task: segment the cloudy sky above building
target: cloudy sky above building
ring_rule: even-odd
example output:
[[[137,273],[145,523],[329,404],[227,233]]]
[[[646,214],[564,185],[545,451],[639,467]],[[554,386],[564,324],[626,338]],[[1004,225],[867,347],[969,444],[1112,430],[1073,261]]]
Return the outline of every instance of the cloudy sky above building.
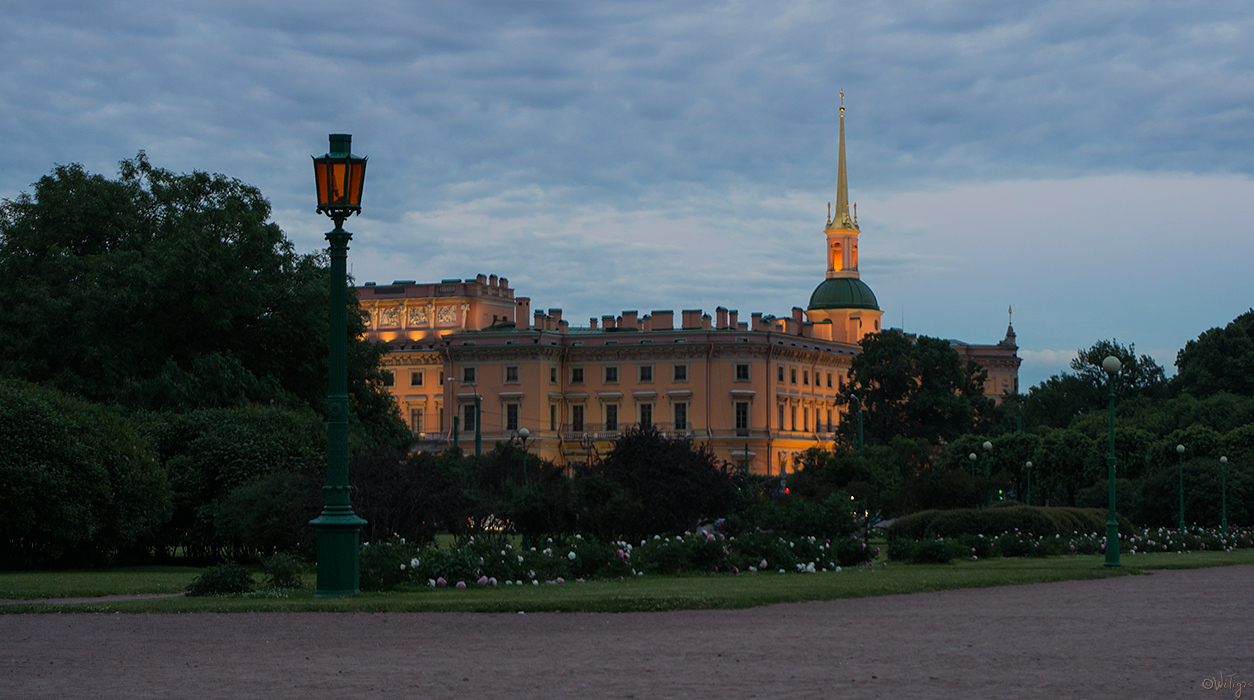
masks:
[[[888,326],[976,343],[1001,340],[1012,305],[1027,387],[1062,369],[1077,350],[1105,337],[1136,345],[1170,369],[1176,350],[1208,328],[1223,325],[1252,306],[1250,222],[1254,215],[1254,7],[1244,0],[1206,2],[935,0],[808,2],[545,1],[336,3],[311,0],[180,2],[11,0],[0,5],[6,35],[0,46],[0,197],[12,198],[58,163],[79,162],[94,172],[116,175],[118,162],[143,150],[159,168],[221,172],[259,187],[274,205],[274,218],[302,252],[318,249],[329,222],[314,215],[311,156],[325,152],[328,132],[353,133],[355,153],[370,155],[363,216],[353,220],[350,262],[358,282],[502,275],[537,308],[560,307],[573,322],[628,309],[729,308],[780,315],[805,304],[824,274],[823,226],[835,192],[839,92],[844,89],[851,200],[859,204],[862,277],[877,293]]]

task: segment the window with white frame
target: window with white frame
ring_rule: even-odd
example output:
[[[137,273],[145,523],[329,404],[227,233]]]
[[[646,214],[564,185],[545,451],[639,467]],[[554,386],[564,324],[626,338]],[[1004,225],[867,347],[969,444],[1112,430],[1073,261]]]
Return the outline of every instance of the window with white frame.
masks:
[[[424,385],[425,372],[421,370],[411,370],[410,375],[410,387],[420,387]]]
[[[680,431],[689,430],[688,419],[688,404],[685,402],[677,402],[672,405],[673,422],[673,428]]]
[[[517,383],[520,381],[519,376],[520,370],[519,366],[506,366],[504,379],[505,383]]]
[[[750,381],[750,365],[746,363],[737,363],[735,367],[734,377],[736,381]]]
[[[504,405],[505,423],[504,429],[511,432],[519,429],[519,413],[520,405],[517,403],[508,403]]]
[[[641,428],[650,428],[653,424],[653,403],[642,403],[638,405],[638,423]]]
[[[604,404],[604,425],[606,431],[616,431],[619,429],[618,422],[618,411],[619,407],[617,403]]]
[[[653,382],[653,365],[639,365],[638,376],[639,382],[644,383]]]
[[[619,380],[619,368],[616,366],[606,366],[604,369],[604,383],[617,383]]]
[[[474,384],[476,381],[476,367],[463,367],[462,378],[462,382],[468,384]]]
[[[677,364],[673,366],[673,381],[688,381],[688,364]]]

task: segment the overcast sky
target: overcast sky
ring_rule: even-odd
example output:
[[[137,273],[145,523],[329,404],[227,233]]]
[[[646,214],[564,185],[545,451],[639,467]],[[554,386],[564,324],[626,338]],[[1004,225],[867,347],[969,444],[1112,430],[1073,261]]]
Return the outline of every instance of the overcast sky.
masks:
[[[1167,1],[777,2],[573,1],[151,2],[2,0],[0,53],[0,197],[12,198],[60,162],[115,176],[118,162],[144,149],[159,168],[221,172],[257,186],[272,201],[275,219],[302,252],[320,248],[330,222],[315,215],[310,156],[326,152],[328,132],[351,132],[356,153],[370,156],[362,216],[353,220],[350,264],[358,282],[503,276],[537,308],[561,307],[573,323],[628,309],[730,308],[785,316],[823,280],[826,205],[835,199],[839,91],[845,90],[850,197],[859,207],[862,279],[876,292],[888,326],[971,342],[1000,341],[1013,305],[1025,388],[1061,370],[1078,349],[1110,337],[1154,355],[1169,371],[1182,344],[1254,306],[1251,230],[1254,208],[1254,9],[1249,0]]]

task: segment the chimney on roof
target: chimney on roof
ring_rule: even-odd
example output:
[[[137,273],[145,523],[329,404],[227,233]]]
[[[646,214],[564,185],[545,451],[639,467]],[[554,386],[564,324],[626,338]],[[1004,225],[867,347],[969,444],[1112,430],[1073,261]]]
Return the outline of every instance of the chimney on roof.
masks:
[[[638,329],[638,310],[623,311],[621,316],[622,320],[621,327],[627,329]]]
[[[652,313],[652,330],[672,330],[674,323],[674,314],[673,310],[654,310]]]
[[[728,326],[733,330],[739,328],[738,319],[738,310],[730,310],[728,313]]]
[[[515,327],[520,330],[528,330],[531,313],[530,308],[530,298],[523,297],[516,300],[515,313]]]
[[[716,308],[717,322],[715,327],[720,330],[728,328],[728,311],[725,307],[719,306]]]
[[[590,329],[594,331],[598,329],[598,319],[595,317],[590,317]]]
[[[485,285],[487,281],[487,276],[482,274],[478,274],[475,279],[477,283],[481,285]]]

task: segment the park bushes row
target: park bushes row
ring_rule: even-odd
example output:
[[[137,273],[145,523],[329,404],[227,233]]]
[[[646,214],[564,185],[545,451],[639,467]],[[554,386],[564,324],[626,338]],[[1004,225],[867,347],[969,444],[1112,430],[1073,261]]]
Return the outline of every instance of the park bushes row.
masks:
[[[1106,540],[1104,528],[1046,535],[1018,529],[1003,531],[998,534],[966,533],[950,537],[897,538],[890,541],[886,553],[890,560],[912,563],[945,563],[958,559],[978,559],[994,557],[1040,557],[1071,554],[1090,555],[1104,553]],[[1126,529],[1121,525],[1119,542],[1121,553],[1127,555],[1168,552],[1219,551],[1254,548],[1254,528],[1233,528],[1228,530],[1203,528],[1170,529],[1166,528]]]
[[[886,535],[890,541],[901,539],[916,540],[980,535],[1018,530],[1044,536],[1070,536],[1074,533],[1105,532],[1109,510],[1090,508],[1039,507],[1019,505],[982,509],[927,510],[900,517],[886,529]],[[1118,518],[1121,532],[1132,532],[1133,526],[1120,514]]]

